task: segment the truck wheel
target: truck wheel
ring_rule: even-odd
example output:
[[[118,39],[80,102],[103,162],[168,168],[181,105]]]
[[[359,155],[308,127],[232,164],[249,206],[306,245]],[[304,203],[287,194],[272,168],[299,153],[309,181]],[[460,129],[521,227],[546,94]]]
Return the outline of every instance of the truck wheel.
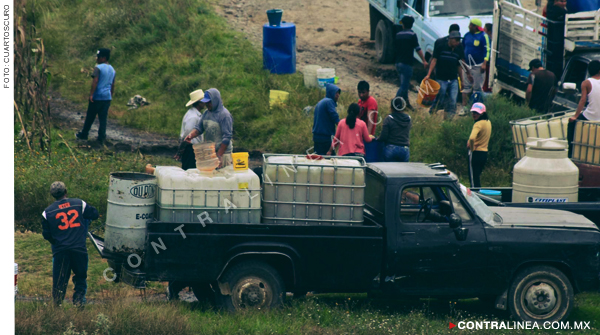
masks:
[[[210,284],[206,283],[195,283],[193,284],[192,285],[192,290],[197,300],[202,302],[203,301],[207,301],[212,304],[216,304],[215,297],[215,293]]]
[[[548,266],[536,266],[521,271],[515,278],[509,291],[509,308],[512,316],[518,320],[524,321],[553,322],[566,320],[573,308],[574,294],[572,286],[569,280],[562,272],[555,268]]]
[[[379,63],[385,64],[393,62],[393,38],[392,29],[391,25],[386,22],[388,20],[380,19],[376,27],[375,36],[375,44],[377,59]]]
[[[216,293],[216,302],[219,307],[233,312],[242,310],[255,309],[259,310],[278,307],[282,305],[285,293],[284,284],[280,276],[274,268],[262,262],[253,261],[238,264],[234,266],[225,273],[221,281],[222,284],[229,284],[230,295],[223,295],[219,289]]]

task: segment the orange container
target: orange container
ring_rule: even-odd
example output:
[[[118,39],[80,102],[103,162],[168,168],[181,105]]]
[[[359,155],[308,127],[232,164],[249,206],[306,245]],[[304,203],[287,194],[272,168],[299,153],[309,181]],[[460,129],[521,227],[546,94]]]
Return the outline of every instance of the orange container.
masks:
[[[435,80],[429,79],[421,82],[418,94],[417,104],[422,105],[420,106],[428,107],[432,105],[440,89],[440,86]]]

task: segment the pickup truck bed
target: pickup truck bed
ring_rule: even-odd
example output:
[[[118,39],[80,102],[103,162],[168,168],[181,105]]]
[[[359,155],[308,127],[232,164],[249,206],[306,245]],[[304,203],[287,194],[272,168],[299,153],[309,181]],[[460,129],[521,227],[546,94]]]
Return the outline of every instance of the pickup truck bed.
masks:
[[[579,190],[578,203],[512,203],[512,188],[508,187],[503,188],[484,188],[487,190],[494,190],[502,192],[502,201],[497,201],[491,198],[478,194],[485,204],[491,207],[498,206],[547,209],[562,210],[571,212],[582,215],[600,227],[600,188],[589,188],[581,187]],[[474,191],[478,191],[478,189],[471,189]]]

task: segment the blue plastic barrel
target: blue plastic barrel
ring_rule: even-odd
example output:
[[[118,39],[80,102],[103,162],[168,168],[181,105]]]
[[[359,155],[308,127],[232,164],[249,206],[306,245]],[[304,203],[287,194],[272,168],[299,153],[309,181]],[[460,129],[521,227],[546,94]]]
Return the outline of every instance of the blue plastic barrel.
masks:
[[[595,11],[599,9],[600,7],[600,0],[571,0],[567,2],[567,8],[569,13],[575,13],[585,11]]]
[[[281,23],[282,16],[283,12],[283,10],[279,9],[271,9],[266,11],[268,17],[269,23],[269,25],[274,26],[279,26]]]
[[[382,162],[384,161],[383,154],[383,142],[380,142],[375,139],[374,139],[369,143],[365,143],[365,160],[367,163]]]
[[[272,73],[279,74],[290,74],[296,72],[296,26],[292,23],[283,22],[278,26],[271,26],[268,24],[263,25],[263,67]]]

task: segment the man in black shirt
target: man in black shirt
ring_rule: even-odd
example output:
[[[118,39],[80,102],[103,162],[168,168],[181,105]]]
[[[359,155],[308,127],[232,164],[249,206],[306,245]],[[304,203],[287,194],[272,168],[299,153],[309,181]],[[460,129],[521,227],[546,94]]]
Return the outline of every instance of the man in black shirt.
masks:
[[[445,36],[436,40],[434,44],[434,50],[439,45],[443,45],[448,43],[448,40],[449,36]],[[449,34],[455,31],[460,33],[460,26],[457,24],[451,24],[449,28]]]
[[[97,209],[80,199],[74,198],[67,198],[67,190],[64,182],[56,181],[50,187],[51,195],[57,200],[43,211],[42,218],[43,237],[52,244],[53,262],[53,286],[52,293],[55,304],[60,305],[64,299],[69,279],[73,270],[73,278],[74,288],[73,303],[82,307],[85,303],[85,296],[87,289],[87,278],[88,258],[86,244],[86,239],[89,223],[99,217]]]
[[[546,114],[551,106],[556,92],[555,81],[556,79],[554,73],[543,68],[542,63],[539,59],[534,59],[529,64],[529,68],[530,74],[527,82],[526,99],[530,108],[541,114]]]
[[[438,93],[429,112],[431,114],[437,112],[439,106],[445,106],[446,118],[450,119],[455,115],[456,109],[456,103],[458,92],[458,74],[462,75],[462,71],[461,62],[464,63],[464,50],[460,42],[461,36],[458,31],[453,31],[449,34],[447,43],[436,43],[428,75],[423,80],[429,80],[434,67],[436,71],[436,80],[440,86]],[[445,98],[446,92],[449,95],[447,99]],[[418,94],[427,94],[427,92],[421,92]]]
[[[406,15],[402,19],[403,30],[397,33],[395,37],[396,61],[396,66],[400,80],[400,86],[396,94],[405,100],[407,108],[413,109],[408,99],[408,91],[410,82],[413,72],[414,51],[416,51],[421,58],[424,68],[427,68],[428,64],[420,47],[418,41],[417,36],[411,29],[415,20],[412,16]]]

